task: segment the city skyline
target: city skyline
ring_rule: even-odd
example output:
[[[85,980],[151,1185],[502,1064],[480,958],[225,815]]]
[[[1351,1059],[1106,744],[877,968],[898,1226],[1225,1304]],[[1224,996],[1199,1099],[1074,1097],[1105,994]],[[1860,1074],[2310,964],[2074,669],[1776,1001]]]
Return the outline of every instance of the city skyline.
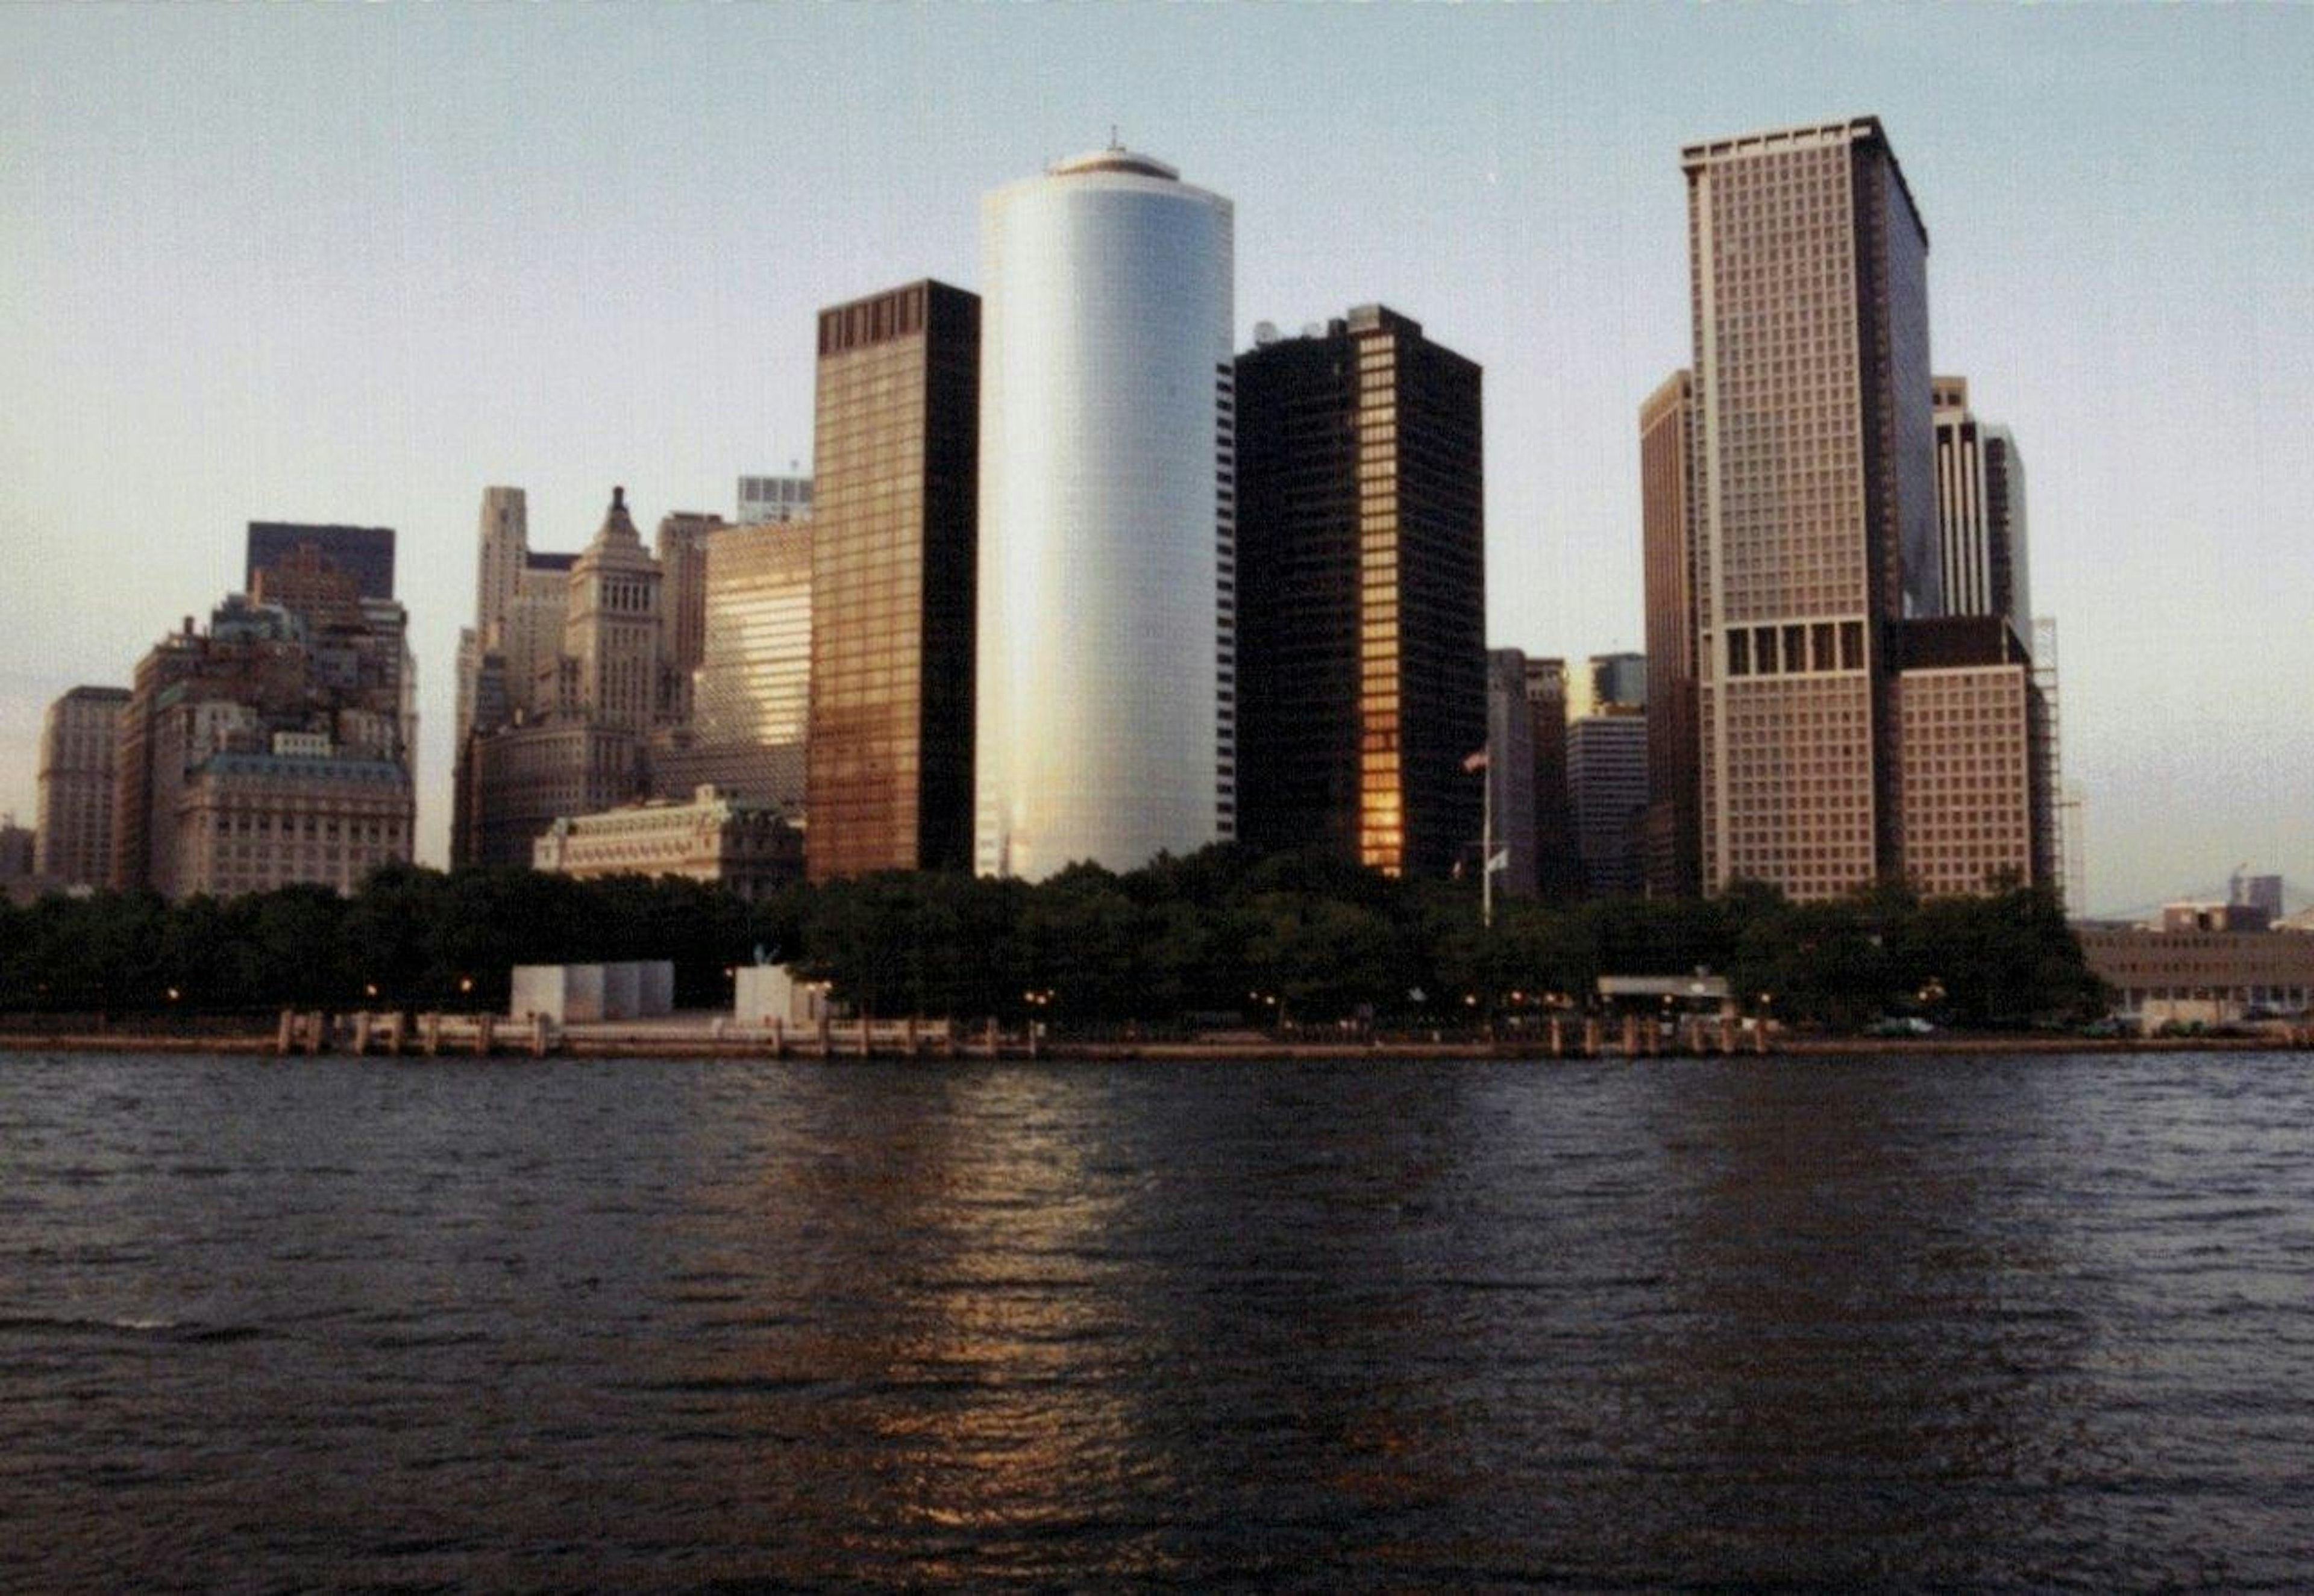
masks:
[[[583,545],[608,481],[629,483],[639,518],[729,507],[735,481],[809,457],[816,310],[926,274],[976,290],[978,196],[1100,139],[1109,127],[1237,202],[1236,347],[1262,319],[1294,325],[1350,304],[1390,302],[1488,369],[1488,646],[1570,658],[1641,644],[1636,404],[1685,357],[1683,143],[1855,113],[1883,119],[1929,221],[1933,368],[1968,374],[1980,411],[2015,426],[2032,457],[2033,599],[2065,623],[2065,776],[2088,790],[2089,910],[2129,909],[2209,884],[2241,859],[2292,877],[2314,874],[2314,824],[2292,797],[2314,745],[2290,688],[2309,675],[2304,524],[2314,470],[2282,428],[2314,405],[2314,296],[2290,230],[2310,145],[2233,102],[2278,98],[2314,57],[2314,29],[2295,14],[1876,14],[1794,18],[1488,13],[1023,19],[939,11],[676,16],[227,18],[10,13],[0,261],[18,406],[0,429],[0,547],[49,582],[0,650],[0,807],[31,814],[41,715],[75,683],[119,684],[158,637],[234,582],[247,524],[274,519],[395,527],[423,698],[420,857],[445,857],[456,628],[471,609],[472,506],[487,483],[527,488],[535,542]],[[1434,118],[1353,114],[1400,75],[1457,85]],[[802,109],[774,131],[758,110],[767,62]]]

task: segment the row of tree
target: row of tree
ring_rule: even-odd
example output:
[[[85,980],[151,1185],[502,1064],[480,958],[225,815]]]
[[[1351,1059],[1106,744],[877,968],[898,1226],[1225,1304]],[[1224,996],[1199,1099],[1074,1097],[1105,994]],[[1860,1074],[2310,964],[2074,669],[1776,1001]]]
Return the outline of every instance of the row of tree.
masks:
[[[349,898],[314,886],[170,904],[148,894],[102,894],[0,910],[0,1008],[52,1012],[259,1010],[284,1004],[502,1008],[514,964],[671,958],[684,1006],[728,1003],[732,968],[763,955],[832,981],[836,999],[873,1014],[1092,1022],[1430,1023],[1586,1002],[1600,974],[1726,974],[1744,1003],[1788,1019],[1849,1028],[1887,1012],[1919,1012],[1966,1027],[2084,1018],[2101,1010],[2104,996],[2052,897],[2035,890],[1924,902],[1893,888],[1832,904],[1795,904],[1765,889],[1744,888],[1709,902],[1618,900],[1563,906],[1508,901],[1485,926],[1471,883],[1400,881],[1313,855],[1259,856],[1225,845],[1121,875],[1081,865],[1038,885],[950,874],[890,873],[789,890],[751,904],[719,889],[674,878],[582,881],[517,869],[384,869]]]

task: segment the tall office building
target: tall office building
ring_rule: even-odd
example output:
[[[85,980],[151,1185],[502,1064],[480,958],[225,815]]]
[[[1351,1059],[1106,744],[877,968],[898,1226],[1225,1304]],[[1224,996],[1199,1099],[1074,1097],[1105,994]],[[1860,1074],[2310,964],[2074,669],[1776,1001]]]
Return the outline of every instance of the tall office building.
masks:
[[[1647,729],[1644,710],[1611,701],[1606,711],[1577,718],[1568,728],[1568,780],[1577,854],[1585,894],[1593,897],[1634,895],[1644,885],[1639,844],[1648,797]]]
[[[2013,436],[2006,428],[1981,424],[1970,408],[1966,379],[1939,375],[1932,381],[1939,556],[1945,614],[2005,616],[2019,639],[2029,646],[2033,634],[2026,541],[2024,466]]]
[[[653,549],[662,574],[662,598],[665,615],[663,670],[669,699],[663,719],[682,721],[690,719],[692,678],[702,663],[706,622],[706,569],[709,542],[715,533],[728,525],[719,515],[696,512],[674,512],[661,518]]]
[[[976,866],[981,872],[1042,879],[1074,860],[1133,869],[1160,851],[1187,852],[1235,834],[1235,463],[1232,333],[1232,209],[1226,198],[1181,183],[1174,168],[1115,146],[1064,163],[984,199],[976,770]]]
[[[1641,869],[1644,890],[1651,896],[1694,897],[1701,894],[1700,815],[1700,754],[1697,711],[1699,666],[1694,572],[1695,516],[1692,380],[1683,369],[1668,377],[1639,407],[1639,430],[1645,604],[1648,807],[1643,824]]]
[[[389,600],[394,596],[395,533],[392,528],[283,523],[252,522],[247,524],[243,592],[254,586],[259,570],[273,566],[301,545],[313,544],[335,568],[354,578],[360,597]]]
[[[1526,662],[1526,694],[1532,724],[1534,807],[1536,829],[1535,853],[1538,890],[1547,900],[1566,901],[1579,895],[1582,886],[1568,778],[1568,674],[1564,658],[1531,657]]]
[[[707,546],[704,573],[705,635],[691,694],[694,710],[687,726],[667,728],[651,740],[651,788],[661,799],[685,800],[701,786],[712,785],[727,796],[774,807],[792,819],[804,807],[808,723],[813,687],[815,525],[810,520],[723,528]]]
[[[1836,896],[1902,870],[1894,626],[1905,617],[1940,614],[1926,282],[1928,236],[1879,122],[1865,118],[1692,145],[1682,155],[1689,193],[1696,467],[1696,560],[1702,877],[1709,891],[1753,878],[1804,899]]]
[[[1463,763],[1488,740],[1480,367],[1426,338],[1418,322],[1370,304],[1296,339],[1263,338],[1237,361],[1241,835],[1267,847],[1323,847],[1390,874],[1443,876],[1472,857],[1479,836],[1483,789]],[[1521,889],[1531,891],[1531,850],[1519,850]]]
[[[616,730],[644,734],[663,719],[661,574],[658,562],[646,551],[624,501],[623,488],[614,487],[612,502],[598,533],[571,568],[562,650],[573,671],[577,709],[597,724]]]
[[[36,872],[66,885],[102,885],[110,877],[116,751],[121,713],[130,696],[128,689],[77,685],[52,703],[46,713],[39,756]]]
[[[480,525],[476,628],[461,640],[459,700],[464,730],[455,785],[453,857],[456,862],[527,866],[534,840],[557,816],[593,812],[642,797],[649,787],[645,740],[676,719],[683,706],[668,661],[661,566],[645,549],[619,488],[589,547],[578,554],[537,552],[528,548],[526,503],[517,488],[485,490]]]
[[[817,624],[811,637],[806,860],[814,881],[884,869],[968,869],[972,864],[980,304],[977,295],[928,279],[825,310],[818,316],[811,587]]]

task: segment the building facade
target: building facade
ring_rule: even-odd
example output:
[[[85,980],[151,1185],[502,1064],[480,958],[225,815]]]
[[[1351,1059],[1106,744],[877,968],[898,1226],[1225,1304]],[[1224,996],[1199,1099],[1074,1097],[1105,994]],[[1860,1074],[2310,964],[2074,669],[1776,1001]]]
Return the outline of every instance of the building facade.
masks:
[[[1181,183],[1174,168],[1114,147],[1061,163],[984,199],[976,710],[976,869],[1038,880],[1078,860],[1132,869],[1161,851],[1183,853],[1234,835],[1236,816],[1235,464],[1232,343],[1232,210],[1228,199]]]
[[[1550,901],[1564,902],[1580,895],[1582,886],[1568,774],[1568,674],[1565,659],[1557,657],[1530,657],[1526,662],[1526,692],[1532,726],[1536,830],[1535,856],[1539,894]]]
[[[1922,895],[1971,895],[2010,886],[2058,886],[2060,867],[2051,818],[2055,796],[2049,790],[2048,717],[2031,658],[2003,615],[1977,615],[1905,622],[1895,635],[1900,667],[1898,716],[1903,877]]]
[[[792,817],[804,809],[807,745],[813,685],[815,522],[804,520],[722,528],[707,546],[704,576],[704,633],[701,660],[691,692],[693,709],[688,726],[664,730],[651,740],[651,787],[661,798],[681,798],[702,785],[711,785],[729,797],[775,807]]]
[[[1700,751],[1697,719],[1699,664],[1694,569],[1693,383],[1683,369],[1668,377],[1639,407],[1639,430],[1646,643],[1648,808],[1643,825],[1641,868],[1644,889],[1649,896],[1695,897],[1701,894]]]
[[[533,869],[587,880],[616,876],[675,877],[723,887],[747,900],[766,896],[800,877],[803,867],[802,836],[775,807],[723,795],[711,785],[699,788],[688,801],[655,800],[600,812],[558,817],[534,843]]]
[[[1622,703],[1613,712],[1587,715],[1575,720],[1568,729],[1568,777],[1578,859],[1585,894],[1594,897],[1636,895],[1644,888],[1639,846],[1648,799],[1648,730],[1645,712]]]
[[[883,869],[965,869],[972,868],[981,304],[975,295],[928,279],[823,311],[818,318],[811,592],[817,621],[809,639],[810,723],[806,745],[808,869],[815,881]]]
[[[1926,282],[1929,238],[1879,122],[1865,118],[1692,145],[1682,154],[1689,193],[1696,473],[1696,582],[1701,877],[1708,891],[1756,879],[1804,900],[1838,896],[1901,870],[1894,666],[1890,630],[1905,617],[1940,614]]]
[[[592,813],[635,802],[648,796],[644,737],[576,717],[508,726],[473,742],[465,779],[473,787],[465,805],[473,818],[464,862],[478,865],[530,867],[534,843],[561,816]]]
[[[172,896],[235,894],[307,882],[349,892],[372,868],[410,858],[415,799],[408,743],[413,722],[405,621],[393,602],[367,598],[311,543],[299,543],[255,573],[252,594],[232,595],[213,612],[205,634],[190,620],[141,660],[120,714],[115,763],[111,885]]]
[[[1266,847],[1320,847],[1391,874],[1444,876],[1471,859],[1479,841],[1485,789],[1464,763],[1488,741],[1480,368],[1426,338],[1418,322],[1371,304],[1294,339],[1266,338],[1237,360],[1239,698],[1241,834]]]
[[[672,698],[661,719],[681,722],[691,715],[693,678],[702,661],[707,600],[706,570],[709,541],[728,525],[717,515],[696,512],[675,512],[661,518],[652,551],[661,570],[664,618],[662,666]]]
[[[2184,918],[2166,912],[2162,929],[2082,927],[2078,933],[2088,968],[2113,989],[2115,1010],[2151,1031],[2169,1024],[2229,1024],[2272,1016],[2303,1016],[2314,1003],[2314,933],[2261,929],[2231,930],[2224,917],[2196,917],[2189,911]]]
[[[38,776],[36,873],[66,885],[101,886],[109,879],[111,859],[117,747],[121,714],[131,696],[128,689],[79,685],[52,702],[44,719]]]

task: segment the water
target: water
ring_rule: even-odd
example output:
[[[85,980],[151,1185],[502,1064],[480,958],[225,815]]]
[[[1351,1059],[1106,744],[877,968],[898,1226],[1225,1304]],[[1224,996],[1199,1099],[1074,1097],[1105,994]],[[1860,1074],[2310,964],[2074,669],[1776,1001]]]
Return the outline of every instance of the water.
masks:
[[[692,1586],[720,1582],[1373,1586],[1731,1583],[2255,1587],[2314,1580],[2314,1071],[2302,1056],[1182,1066],[305,1061],[0,1055],[0,1586]]]

